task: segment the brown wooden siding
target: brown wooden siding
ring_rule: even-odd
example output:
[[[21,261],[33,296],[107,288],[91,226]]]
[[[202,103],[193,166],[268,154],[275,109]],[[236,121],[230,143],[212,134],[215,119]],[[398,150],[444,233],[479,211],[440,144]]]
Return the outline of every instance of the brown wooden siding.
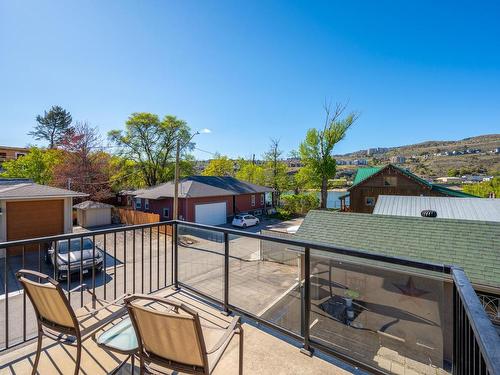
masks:
[[[4,162],[5,161],[15,160],[20,156],[17,154],[27,154],[29,151],[29,149],[23,148],[4,148],[0,147],[0,163]]]
[[[64,200],[60,199],[58,200],[22,201],[12,202],[7,202],[6,210],[7,212],[7,239],[8,241],[64,234]],[[9,254],[13,255],[17,255],[21,253],[21,249],[15,248],[9,249]]]
[[[372,213],[377,199],[379,195],[383,195],[424,196],[443,196],[442,194],[432,191],[430,187],[418,182],[402,173],[394,168],[388,167],[378,174],[368,178],[364,181],[349,190],[350,196],[350,211],[361,213]],[[396,182],[395,186],[385,186],[385,177],[391,178]],[[366,199],[367,197],[374,198],[373,206],[366,205]]]

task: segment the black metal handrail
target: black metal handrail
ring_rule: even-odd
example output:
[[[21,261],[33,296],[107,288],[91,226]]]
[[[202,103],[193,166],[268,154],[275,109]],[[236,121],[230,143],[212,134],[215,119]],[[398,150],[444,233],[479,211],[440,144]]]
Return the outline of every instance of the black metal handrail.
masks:
[[[176,223],[184,226],[203,229],[215,232],[240,236],[290,245],[304,248],[308,247],[312,249],[325,251],[340,255],[349,256],[387,263],[401,266],[405,266],[422,270],[450,274],[452,267],[451,265],[434,263],[429,261],[419,261],[407,258],[384,255],[345,247],[331,246],[318,242],[310,241],[258,234],[239,230],[221,227],[216,227],[208,225],[177,220]]]
[[[458,375],[475,374],[481,374],[500,375],[500,337],[484,310],[477,295],[463,270],[459,268],[452,268],[452,274],[454,285],[454,331],[454,362],[453,373]]]
[[[69,239],[80,238],[82,235],[87,236],[117,233],[125,230],[128,231],[140,229],[160,227],[167,225],[172,225],[176,221],[170,220],[172,221],[165,221],[145,224],[129,225],[118,226],[102,229],[76,233],[70,233],[58,235],[48,236],[26,239],[0,242],[0,249],[25,245],[36,244],[44,242],[50,242]]]
[[[19,286],[16,280],[10,280],[9,274],[15,274],[10,267],[31,269],[35,271],[48,273],[55,278],[66,277],[66,281],[61,284],[66,290],[70,302],[73,295],[71,285],[71,275],[78,273],[78,282],[83,285],[84,273],[88,273],[92,280],[87,282],[93,293],[96,294],[96,268],[101,266],[104,271],[100,278],[102,298],[106,300],[111,294],[115,300],[119,293],[153,292],[172,285],[174,265],[170,258],[167,262],[168,255],[173,254],[173,242],[168,247],[167,232],[174,233],[173,229],[167,230],[175,224],[170,221],[115,227],[99,230],[11,241],[0,243],[0,250],[4,250],[4,258],[0,260],[3,265],[4,273],[2,282],[5,293],[3,300],[4,325],[0,331],[0,352],[16,346],[32,339],[36,333],[27,331],[27,313],[26,294],[22,293],[22,301],[19,301]],[[83,254],[83,242],[85,238],[91,239],[93,244],[91,249],[92,255],[84,265]],[[22,335],[18,332],[12,335],[10,313],[17,318],[22,318]],[[46,252],[50,244],[53,250],[53,260],[50,265],[44,265],[44,258],[50,254]],[[100,235],[102,239],[101,250],[103,254],[102,260],[98,261],[96,239]],[[80,260],[72,261],[69,254],[80,251]],[[117,251],[120,246],[116,241],[122,238],[121,250],[123,259],[118,259]],[[59,252],[61,244],[66,244],[68,250],[64,255]],[[84,294],[81,288],[79,302],[80,307],[84,305]],[[131,255],[132,269],[127,269],[127,254]],[[76,239],[80,245],[76,250],[71,250],[71,244]],[[138,266],[141,270],[141,280],[136,280]],[[160,234],[163,230],[165,240],[160,242]],[[117,272],[119,264],[122,268],[120,277]],[[119,290],[117,283],[123,283],[123,288]],[[145,235],[149,235],[149,242],[144,241]],[[164,259],[163,264],[159,264],[161,255]],[[153,276],[156,276],[156,285],[153,284]],[[149,262],[149,268],[146,273],[145,266]],[[132,239],[126,237],[132,233]],[[140,239],[136,240],[136,235],[140,235]],[[169,271],[168,262],[172,263]],[[139,257],[139,264],[135,263]],[[148,248],[150,253],[145,254]],[[129,240],[131,246],[127,247]],[[131,283],[126,281],[132,279]],[[16,254],[12,255],[13,250]]]

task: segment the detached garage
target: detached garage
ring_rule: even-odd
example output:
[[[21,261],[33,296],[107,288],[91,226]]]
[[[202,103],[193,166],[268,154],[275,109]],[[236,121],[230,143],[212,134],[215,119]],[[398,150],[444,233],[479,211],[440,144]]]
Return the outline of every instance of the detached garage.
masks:
[[[105,203],[89,201],[85,201],[73,206],[77,211],[77,224],[85,228],[99,226],[110,225],[112,221],[112,213],[111,213],[113,206]]]
[[[37,184],[25,179],[0,179],[0,242],[42,237],[72,232],[72,198],[77,197],[85,197],[85,194],[63,189]],[[22,249],[10,248],[10,255],[18,255]],[[5,255],[0,251],[0,256]],[[32,250],[27,247],[27,251]]]

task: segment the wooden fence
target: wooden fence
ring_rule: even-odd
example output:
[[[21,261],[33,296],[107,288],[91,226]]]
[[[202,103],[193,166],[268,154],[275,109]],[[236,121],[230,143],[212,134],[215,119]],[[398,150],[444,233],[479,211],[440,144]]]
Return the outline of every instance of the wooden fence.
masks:
[[[122,224],[131,225],[145,224],[152,223],[160,222],[160,214],[148,213],[144,212],[126,208],[114,208],[114,213],[119,219]],[[170,225],[166,227],[167,236],[172,234],[172,229]],[[165,227],[159,227],[160,233],[165,233]]]

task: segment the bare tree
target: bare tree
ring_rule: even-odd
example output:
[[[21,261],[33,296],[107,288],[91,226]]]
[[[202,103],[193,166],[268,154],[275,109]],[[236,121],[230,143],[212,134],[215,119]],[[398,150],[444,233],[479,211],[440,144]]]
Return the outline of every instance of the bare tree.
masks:
[[[279,147],[280,140],[275,138],[271,138],[269,150],[263,155],[266,162],[265,167],[266,183],[274,189],[273,200],[273,204],[276,205],[280,198],[281,194],[287,185],[287,168],[285,164],[281,159],[283,152]]]
[[[96,127],[92,127],[86,122],[77,122],[73,131],[62,140],[60,145],[64,153],[64,161],[54,170],[54,180],[57,185],[89,194],[91,200],[105,200],[111,196],[110,167],[110,155],[102,151],[102,139]]]

